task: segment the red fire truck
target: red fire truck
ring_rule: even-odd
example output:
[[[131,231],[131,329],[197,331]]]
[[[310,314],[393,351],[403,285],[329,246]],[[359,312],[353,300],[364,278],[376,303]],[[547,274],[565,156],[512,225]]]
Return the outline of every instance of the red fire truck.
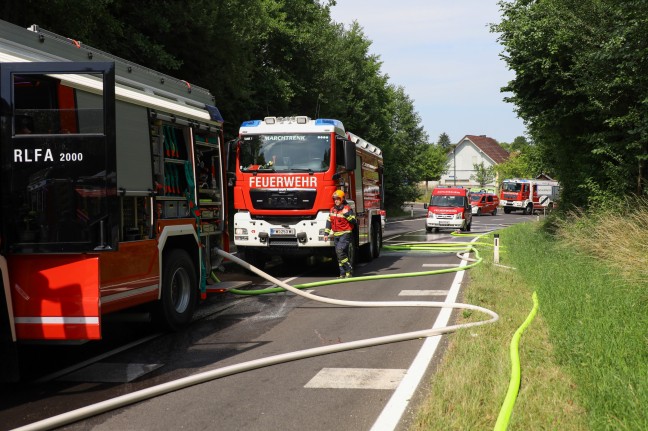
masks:
[[[528,215],[532,214],[536,210],[552,209],[556,206],[560,191],[559,182],[552,180],[522,179],[507,179],[502,182],[500,189],[500,205],[504,207],[504,211],[507,215],[512,211],[519,210]]]
[[[332,119],[311,119],[305,116],[290,117],[267,117],[263,120],[245,121],[240,128],[239,138],[236,144],[236,183],[234,189],[234,242],[239,251],[243,251],[248,261],[256,266],[262,266],[272,254],[289,259],[318,255],[333,255],[332,241],[324,241],[324,232],[329,211],[333,204],[332,195],[337,188],[346,192],[347,200],[356,213],[358,222],[350,252],[352,263],[356,258],[356,251],[360,252],[362,258],[366,260],[379,256],[384,226],[383,158],[381,150],[359,137],[346,131],[341,121]]]
[[[207,291],[207,276],[219,263],[215,248],[226,249],[228,243],[224,202],[223,121],[210,92],[36,27],[25,29],[0,21],[0,97],[2,101],[0,161],[2,165],[0,260],[2,283],[0,294],[0,373],[5,380],[17,378],[17,342],[75,342],[102,338],[102,315],[149,302],[160,322],[172,330],[189,323],[198,301]]]

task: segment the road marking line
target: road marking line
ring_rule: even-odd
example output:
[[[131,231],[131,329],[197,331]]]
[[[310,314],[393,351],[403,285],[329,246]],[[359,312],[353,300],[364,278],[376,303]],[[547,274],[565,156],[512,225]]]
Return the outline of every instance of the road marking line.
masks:
[[[355,368],[323,368],[303,387],[308,388],[323,388],[346,389],[367,389],[390,390],[396,389],[406,373],[406,369],[377,369]]]
[[[396,390],[373,425],[370,431],[391,431],[395,430],[410,401],[413,397],[417,388],[425,373],[441,340],[441,336],[427,337],[422,347]],[[452,303],[456,302],[459,292],[465,271],[457,271],[445,302]],[[450,308],[442,308],[434,324],[433,328],[441,328],[447,326],[453,310]],[[459,266],[462,267],[468,264],[467,260],[462,260]],[[475,242],[478,238],[473,239]]]
[[[426,264],[422,264],[422,267],[454,267],[458,265],[455,263],[449,263],[445,264],[441,263],[433,264],[434,263],[430,263]]]
[[[399,296],[444,296],[448,294],[449,290],[402,290],[399,294]]]

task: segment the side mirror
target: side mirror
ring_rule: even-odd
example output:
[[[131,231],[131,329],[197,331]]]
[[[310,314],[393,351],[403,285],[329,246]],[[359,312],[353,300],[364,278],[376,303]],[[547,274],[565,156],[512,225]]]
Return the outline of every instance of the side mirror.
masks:
[[[427,203],[423,203],[423,208],[426,209],[428,208],[428,204]]]
[[[343,146],[344,144],[345,166],[345,170],[350,171],[354,171],[356,168],[356,150],[355,143],[351,142],[352,141],[345,140]]]
[[[227,172],[227,181],[228,187],[232,187],[235,185],[236,179],[236,174],[233,172]]]
[[[234,139],[227,142],[225,150],[226,151],[225,160],[226,165],[228,170],[236,170],[235,162],[236,164],[236,154],[239,143],[238,139]],[[228,173],[228,179],[229,177],[229,171]]]

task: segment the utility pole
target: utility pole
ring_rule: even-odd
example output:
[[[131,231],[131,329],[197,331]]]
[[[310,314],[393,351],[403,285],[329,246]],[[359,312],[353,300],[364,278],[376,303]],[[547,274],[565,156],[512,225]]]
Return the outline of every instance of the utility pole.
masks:
[[[453,178],[454,182],[454,186],[456,186],[457,181],[456,174],[456,143],[455,146],[453,148],[453,165],[454,173]]]

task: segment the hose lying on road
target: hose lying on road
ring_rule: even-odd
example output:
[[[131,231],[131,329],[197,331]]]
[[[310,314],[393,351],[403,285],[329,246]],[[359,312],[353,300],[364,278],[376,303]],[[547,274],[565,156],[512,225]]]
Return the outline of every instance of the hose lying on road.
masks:
[[[478,250],[471,245],[467,248],[466,246],[459,243],[422,243],[407,243],[383,246],[382,250],[400,251],[398,250],[415,251],[432,251],[448,253],[455,252],[459,258],[474,263],[466,265],[428,271],[405,273],[399,273],[369,276],[356,276],[352,278],[336,279],[294,285],[290,286],[295,289],[304,289],[336,284],[379,279],[398,278],[414,277],[462,271],[473,267],[482,262]],[[283,292],[290,289],[279,287],[274,287],[281,285],[268,278],[270,276],[264,272],[252,271],[272,282],[276,285],[267,288],[251,290],[245,289],[230,289],[228,292],[241,295],[259,295],[273,293]],[[467,257],[468,252],[474,252],[478,259],[471,259]],[[366,302],[358,302],[352,306],[365,306]],[[318,300],[322,297],[315,295],[311,299]],[[240,259],[237,259],[235,263],[244,262]],[[250,266],[250,268],[257,268]]]
[[[355,307],[437,307],[475,310],[491,316],[488,320],[467,323],[439,328],[434,328],[331,345],[275,355],[204,372],[127,394],[32,423],[15,429],[22,431],[51,429],[137,402],[191,386],[227,376],[268,366],[311,357],[361,348],[416,339],[424,337],[430,337],[453,332],[461,328],[467,328],[495,322],[500,318],[496,313],[488,309],[470,304],[427,301],[353,301],[328,298],[305,292],[275,278],[235,256],[218,249],[218,254],[261,276],[276,285],[297,295],[328,304]],[[479,257],[475,263],[450,269],[416,273],[393,274],[380,276],[366,276],[339,280],[343,282],[426,275],[433,273],[457,271],[471,267],[482,261]],[[463,249],[466,256],[472,251],[478,256],[478,251],[471,245],[466,245]],[[404,248],[425,249],[421,243]],[[333,283],[330,281],[316,285]]]

